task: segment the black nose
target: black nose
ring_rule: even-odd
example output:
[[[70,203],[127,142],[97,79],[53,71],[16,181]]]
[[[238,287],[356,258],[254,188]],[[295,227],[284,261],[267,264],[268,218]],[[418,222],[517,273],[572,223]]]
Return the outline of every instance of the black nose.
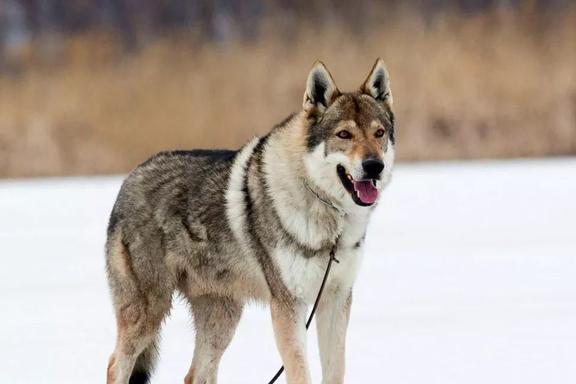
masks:
[[[380,174],[384,168],[384,165],[382,161],[377,159],[368,159],[363,161],[362,166],[365,173],[366,177],[371,178],[377,178]]]

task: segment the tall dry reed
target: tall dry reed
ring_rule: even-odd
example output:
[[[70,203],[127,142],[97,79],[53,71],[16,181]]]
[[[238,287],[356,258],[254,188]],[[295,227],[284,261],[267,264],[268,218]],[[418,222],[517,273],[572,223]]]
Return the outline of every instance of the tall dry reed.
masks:
[[[67,41],[61,65],[54,66],[30,65],[19,78],[0,77],[0,176],[7,177],[125,172],[156,151],[172,148],[212,147],[238,147],[251,136],[265,132],[291,112],[299,109],[307,72],[317,57],[326,62],[341,90],[354,89],[362,82],[377,55],[384,57],[390,69],[397,116],[398,156],[404,160],[450,159],[562,155],[576,154],[576,13],[570,11],[549,24],[534,15],[501,11],[466,17],[448,13],[433,20],[422,19],[412,14],[398,14],[359,33],[352,34],[334,24],[299,27],[296,35],[287,37],[276,32],[274,27],[264,28],[256,41],[219,45],[197,44],[189,38],[175,35],[153,42],[135,54],[123,55],[115,38],[105,34],[85,35]]]

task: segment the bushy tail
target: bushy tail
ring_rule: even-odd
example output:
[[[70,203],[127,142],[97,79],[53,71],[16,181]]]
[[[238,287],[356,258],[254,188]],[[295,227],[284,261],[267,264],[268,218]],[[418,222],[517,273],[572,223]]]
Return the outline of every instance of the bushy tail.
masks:
[[[136,361],[134,368],[130,377],[129,384],[146,384],[150,383],[150,378],[156,362],[158,354],[157,345],[157,341],[154,341],[151,345],[144,350],[139,356]]]

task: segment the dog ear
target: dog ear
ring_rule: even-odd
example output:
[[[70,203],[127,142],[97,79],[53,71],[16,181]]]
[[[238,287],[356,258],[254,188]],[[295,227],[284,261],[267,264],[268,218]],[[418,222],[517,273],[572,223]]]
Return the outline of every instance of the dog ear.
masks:
[[[378,57],[370,73],[361,88],[362,92],[372,97],[378,101],[385,104],[389,107],[392,107],[393,100],[390,85],[390,79],[389,74],[382,59]]]
[[[325,65],[317,60],[308,76],[303,102],[303,108],[307,113],[316,112],[323,113],[333,102],[340,94],[340,92]]]

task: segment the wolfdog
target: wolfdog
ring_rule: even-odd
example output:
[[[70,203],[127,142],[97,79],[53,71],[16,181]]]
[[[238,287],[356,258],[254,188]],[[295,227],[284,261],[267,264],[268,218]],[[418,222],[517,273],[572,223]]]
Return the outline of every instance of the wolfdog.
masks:
[[[301,112],[293,114],[263,137],[256,137],[239,150],[200,150],[161,152],[140,165],[124,180],[111,214],[107,232],[106,255],[107,272],[117,323],[116,347],[108,363],[107,380],[109,384],[148,383],[155,362],[159,329],[170,308],[173,293],[178,292],[189,302],[195,326],[195,347],[191,366],[184,380],[188,384],[216,384],[220,359],[235,333],[245,302],[253,301],[269,302],[276,343],[290,384],[309,384],[311,380],[306,355],[305,321],[307,306],[315,300],[333,246],[341,263],[334,267],[319,305],[316,322],[324,384],[342,383],[344,379],[345,339],[352,300],[352,288],[361,261],[367,224],[382,189],[390,180],[394,159],[394,121],[389,75],[382,60],[378,59],[362,86],[355,92],[340,92],[325,65],[317,61],[308,75]]]

